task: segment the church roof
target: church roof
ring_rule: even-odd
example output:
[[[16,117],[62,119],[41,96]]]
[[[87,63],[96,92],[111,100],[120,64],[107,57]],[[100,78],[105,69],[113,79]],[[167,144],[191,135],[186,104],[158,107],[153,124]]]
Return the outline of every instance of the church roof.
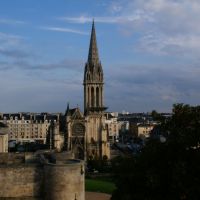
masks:
[[[68,109],[66,113],[67,116],[71,116],[76,112],[76,108],[72,108],[74,109]]]
[[[70,116],[75,119],[75,118],[79,119],[84,117],[79,108],[74,108],[72,109],[68,109],[66,113],[66,116]]]

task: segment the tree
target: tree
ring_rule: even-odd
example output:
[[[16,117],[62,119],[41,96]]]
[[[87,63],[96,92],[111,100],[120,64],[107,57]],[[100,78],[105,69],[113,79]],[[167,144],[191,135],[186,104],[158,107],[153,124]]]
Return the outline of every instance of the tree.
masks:
[[[152,110],[151,115],[153,119],[153,120],[163,122],[165,119],[165,117],[160,114],[155,110]]]
[[[113,162],[114,177],[115,179],[117,188],[112,195],[112,200],[161,200],[159,199],[168,200],[198,200],[200,197],[200,106],[193,107],[188,105],[176,104],[173,108],[173,113],[171,118],[164,122],[159,126],[160,134],[166,136],[166,142],[162,143],[159,139],[159,137],[150,139],[142,151],[138,156],[132,157],[117,158]]]

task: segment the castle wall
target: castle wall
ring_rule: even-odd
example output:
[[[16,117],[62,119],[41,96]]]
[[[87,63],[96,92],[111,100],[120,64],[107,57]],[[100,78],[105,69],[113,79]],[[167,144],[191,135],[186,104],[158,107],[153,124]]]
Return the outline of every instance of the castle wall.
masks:
[[[79,160],[69,159],[72,157],[69,152],[65,153],[57,153],[53,154],[49,153],[40,154],[36,155],[32,154],[4,153],[0,153],[0,200],[67,200],[85,200],[84,175],[84,163]]]
[[[35,165],[25,165],[17,164],[15,165],[10,165],[12,166],[6,165],[1,165],[0,168],[0,200],[4,197],[17,198],[21,199],[31,197],[38,197],[41,195],[42,191],[43,171],[42,167],[39,167]]]

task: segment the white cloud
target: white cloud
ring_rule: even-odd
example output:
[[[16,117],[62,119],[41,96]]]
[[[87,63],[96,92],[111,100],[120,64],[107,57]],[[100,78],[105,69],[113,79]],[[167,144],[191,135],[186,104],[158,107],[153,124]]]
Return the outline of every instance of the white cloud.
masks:
[[[41,29],[46,30],[54,31],[61,32],[65,32],[78,34],[83,35],[88,35],[90,34],[86,32],[73,29],[58,27],[41,27]]]
[[[183,35],[185,34],[173,36],[175,35],[166,35],[162,33],[156,32],[149,32],[140,38],[134,48],[138,51],[145,51],[153,54],[166,55],[171,55],[186,56],[189,58],[194,58],[199,56],[200,44],[200,35]]]
[[[0,108],[1,112],[18,112],[29,111],[40,112],[44,111],[53,112],[64,112],[66,108],[67,101],[74,102],[74,98],[76,101],[75,102],[81,105],[82,99],[82,90],[81,86],[82,82],[82,75],[81,79],[76,76],[70,78],[66,80],[67,73],[64,74],[63,77],[57,77],[56,75],[52,75],[52,78],[46,77],[48,75],[42,76],[24,76],[24,72],[14,69],[11,71],[5,71],[1,72],[2,78],[1,76],[0,83],[1,97]],[[66,90],[68,92],[62,92]]]
[[[114,2],[113,2],[110,7],[110,11],[113,13],[117,13],[121,11],[122,10],[122,6],[117,2],[118,3]]]
[[[147,0],[135,0],[133,1],[123,0],[121,1],[117,1],[116,5],[120,7],[120,11],[115,14],[119,17],[128,19],[133,16],[137,16],[137,20],[127,20],[121,21],[123,26],[120,30],[124,33],[129,36],[134,33],[138,33],[140,36],[137,42],[137,46],[134,48],[150,53],[157,54],[176,55],[180,55],[188,57],[199,58],[198,52],[200,51],[200,28],[199,24],[200,14],[200,0]]]
[[[24,38],[24,37],[17,35],[9,34],[2,32],[0,32],[0,39],[1,47],[5,45],[6,46],[11,46],[18,45]]]
[[[171,108],[173,103],[179,103],[198,104],[200,100],[199,89],[200,79],[199,81],[200,71],[199,66],[186,65],[175,65],[177,64],[169,65],[167,63],[164,65],[159,64],[155,65],[150,64],[142,65],[133,64],[128,66],[123,63],[121,64],[116,64],[110,67],[109,71],[105,71],[106,93],[107,100],[108,104],[112,110],[117,110],[123,106],[128,110],[132,109],[139,111],[150,111],[154,109],[161,111],[167,111]],[[113,99],[115,99],[115,104],[113,104]],[[121,100],[123,96],[123,104]]]
[[[185,56],[191,58],[199,57],[198,53],[200,50],[200,28],[199,24],[200,14],[200,0],[147,0],[136,0],[132,1],[128,0],[123,0],[117,1],[111,1],[109,9],[110,16],[95,16],[95,21],[102,23],[110,23],[117,24],[120,28],[119,30],[124,34],[130,36],[132,34],[137,33],[140,35],[135,48],[150,53],[156,54]],[[92,18],[87,16],[81,16],[72,18],[68,17],[63,17],[62,19],[72,23],[84,23],[91,22]]]
[[[200,14],[200,0],[147,0],[136,0],[132,1],[128,0],[123,0],[117,1],[111,1],[108,11],[111,13],[106,16],[93,16],[96,23],[105,23],[116,24],[124,35],[130,36],[135,33],[139,35],[136,48],[149,53],[159,54],[178,55],[193,56],[197,56],[196,52],[200,51],[200,28],[199,24]],[[61,17],[58,19],[71,23],[91,23],[93,17],[85,15],[82,15],[77,17]]]
[[[26,22],[18,20],[8,19],[4,18],[0,18],[0,24],[14,25],[21,25],[26,24]]]
[[[62,20],[72,23],[87,23],[92,22],[92,18],[91,17],[81,16],[79,17],[60,17],[57,19]]]
[[[24,40],[27,38],[17,35],[9,34],[2,32],[0,32],[0,41],[1,45],[0,50],[0,56],[2,56],[16,59],[21,58],[29,57],[29,52],[25,47]]]
[[[116,16],[98,16],[90,17],[86,16],[72,17],[61,17],[57,19],[63,20],[70,23],[80,23],[82,24],[87,23],[91,23],[94,18],[95,22],[100,23],[123,24],[123,23],[132,22],[145,19],[145,20],[150,21],[152,20],[151,16],[146,14],[142,11],[140,10],[136,10],[135,12],[130,15]]]

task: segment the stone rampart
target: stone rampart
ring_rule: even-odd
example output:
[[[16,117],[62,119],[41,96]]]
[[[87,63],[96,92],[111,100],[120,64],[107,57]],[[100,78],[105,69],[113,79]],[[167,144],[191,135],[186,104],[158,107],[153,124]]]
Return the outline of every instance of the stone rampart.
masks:
[[[31,164],[25,165],[20,164],[16,164],[14,165],[0,166],[0,197],[10,197],[14,198],[18,197],[37,197],[41,196],[42,191],[43,173],[43,167],[35,165],[29,165]]]
[[[45,154],[37,154],[37,158],[30,154],[26,155],[22,154],[10,154],[0,154],[0,200],[75,200],[73,199],[83,200],[85,199],[84,188],[84,166],[83,162],[79,160],[69,159],[66,158],[66,160],[62,157],[61,161],[57,159],[60,157],[49,153],[47,157],[48,159],[45,158]]]

